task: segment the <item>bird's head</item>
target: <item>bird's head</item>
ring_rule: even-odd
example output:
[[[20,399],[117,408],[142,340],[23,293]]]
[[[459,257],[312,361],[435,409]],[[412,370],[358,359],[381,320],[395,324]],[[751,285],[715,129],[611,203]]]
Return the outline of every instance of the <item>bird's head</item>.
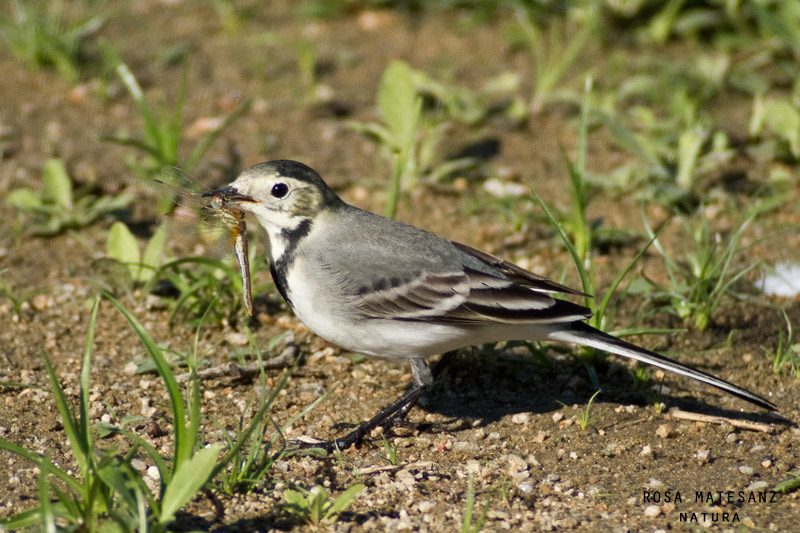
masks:
[[[288,160],[279,160],[258,164],[249,168],[240,174],[236,180],[227,187],[209,194],[219,201],[222,207],[238,209],[252,213],[272,238],[286,232],[292,232],[303,226],[308,226],[321,212],[341,206],[343,202],[313,169],[301,163]]]

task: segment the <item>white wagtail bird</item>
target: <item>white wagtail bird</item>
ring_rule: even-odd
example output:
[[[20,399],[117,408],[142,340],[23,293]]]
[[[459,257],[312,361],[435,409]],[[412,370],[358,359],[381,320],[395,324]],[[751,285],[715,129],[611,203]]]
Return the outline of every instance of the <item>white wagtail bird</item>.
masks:
[[[472,345],[513,340],[558,341],[591,347],[646,363],[702,382],[764,408],[775,411],[777,407],[763,397],[711,375],[609,335],[584,323],[592,314],[588,308],[551,296],[558,293],[582,294],[501,259],[393,219],[368,212],[345,203],[314,170],[299,162],[285,160],[260,163],[244,171],[230,186],[214,193],[225,199],[226,207],[251,212],[267,233],[266,252],[276,287],[299,319],[317,335],[349,351],[381,359],[410,363],[414,383],[405,395],[346,436],[325,444],[329,448],[346,448],[389,419],[405,413],[432,385],[434,377],[425,360],[429,357]]]

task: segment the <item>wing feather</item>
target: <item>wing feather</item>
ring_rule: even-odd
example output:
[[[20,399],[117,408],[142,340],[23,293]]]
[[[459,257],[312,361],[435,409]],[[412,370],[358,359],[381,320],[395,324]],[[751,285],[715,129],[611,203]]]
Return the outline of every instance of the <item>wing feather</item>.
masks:
[[[363,318],[375,318],[446,323],[523,323],[572,321],[588,318],[592,313],[583,306],[554,298],[540,289],[520,285],[498,276],[491,276],[484,272],[466,269],[459,273],[432,274],[428,273],[404,282],[392,284],[384,280],[376,280],[371,290],[367,287],[360,291],[356,306],[361,310]]]
[[[478,259],[482,262],[499,270],[510,280],[520,285],[550,293],[564,293],[583,296],[591,296],[582,292],[552,281],[545,278],[507,261],[495,256],[460,243],[452,242],[455,247],[468,254]]]

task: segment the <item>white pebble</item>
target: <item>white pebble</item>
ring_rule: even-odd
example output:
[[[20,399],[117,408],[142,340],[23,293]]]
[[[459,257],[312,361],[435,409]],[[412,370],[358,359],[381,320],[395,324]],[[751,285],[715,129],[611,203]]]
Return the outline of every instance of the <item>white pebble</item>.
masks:
[[[657,505],[648,505],[644,510],[644,516],[649,518],[653,518],[658,517],[661,513],[661,508]]]
[[[525,494],[531,494],[533,491],[534,487],[532,482],[524,482],[520,484],[519,484],[517,488],[521,492]]]
[[[529,424],[530,420],[530,414],[524,412],[522,413],[517,413],[512,416],[511,421],[516,424],[523,425]]]
[[[436,507],[436,503],[432,501],[428,500],[427,501],[423,501],[418,504],[418,510],[422,513],[427,513],[434,509]]]

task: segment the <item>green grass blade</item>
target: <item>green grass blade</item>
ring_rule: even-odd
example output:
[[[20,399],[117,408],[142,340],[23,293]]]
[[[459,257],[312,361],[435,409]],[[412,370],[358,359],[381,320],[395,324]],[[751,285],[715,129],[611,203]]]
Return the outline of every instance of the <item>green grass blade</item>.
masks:
[[[91,357],[95,333],[95,329],[100,302],[100,297],[96,297],[92,309],[85,342],[83,357],[81,368],[80,391],[80,418],[79,422],[82,435],[82,441],[86,444],[88,453],[93,449],[91,433],[89,410],[89,401],[91,365]],[[90,455],[89,460],[93,461]]]
[[[42,465],[48,460],[14,443],[0,439],[0,448],[1,448],[16,454],[28,460],[36,465],[42,471],[47,467]],[[64,471],[54,465],[50,465],[49,471],[65,483],[73,490],[79,493],[83,493],[83,486]]]
[[[0,521],[0,525],[7,531],[20,531],[41,524],[41,511],[39,507],[37,507],[13,515]]]
[[[162,487],[162,491],[167,482],[172,478],[167,464],[155,447],[146,441],[139,435],[131,431],[116,427],[110,427],[108,431],[125,436],[132,441],[134,445],[132,451],[138,446],[144,450],[153,462],[160,474]],[[157,502],[151,500],[151,506],[157,508]],[[149,496],[150,492],[149,490],[144,493]]]
[[[461,530],[462,533],[472,533],[472,514],[474,506],[474,482],[472,472],[469,473],[466,496],[466,500]]]
[[[791,479],[781,482],[775,486],[773,490],[776,492],[788,493],[800,489],[800,471],[792,472],[788,473],[793,476]]]
[[[40,517],[42,526],[42,530],[46,533],[56,533],[55,517],[50,499],[49,490],[49,484],[47,480],[49,472],[46,467],[40,471],[38,479],[38,494]],[[42,465],[49,463],[45,460]]]
[[[91,444],[84,441],[80,423],[76,418],[68,402],[56,375],[54,368],[46,352],[42,351],[45,362],[45,366],[58,411],[76,461],[84,477],[91,459],[89,456],[90,451],[89,446]]]
[[[162,153],[167,154],[173,154],[177,158],[183,126],[183,115],[188,87],[189,73],[189,62],[187,61],[184,66],[181,84],[176,101],[174,105],[173,114],[171,120],[167,119],[162,125],[162,134],[160,139],[162,147]],[[186,172],[190,172],[194,169],[186,168]]]
[[[108,293],[104,295],[127,320],[137,334],[143,346],[156,365],[156,369],[164,382],[170,401],[173,416],[174,446],[174,457],[173,472],[180,468],[182,461],[190,457],[194,446],[194,442],[187,442],[187,432],[185,424],[185,411],[180,388],[167,360],[162,351],[140,323],[121,303]],[[170,482],[165,479],[165,483]]]
[[[643,327],[637,328],[629,328],[610,331],[608,333],[616,337],[621,338],[639,335],[675,335],[684,333],[688,330],[684,328],[665,328]]]
[[[124,137],[110,136],[101,136],[102,141],[110,142],[124,146],[135,148],[149,155],[155,159],[160,160],[162,159],[161,154],[158,148],[138,139]]]
[[[135,77],[126,64],[122,63],[116,67],[117,73],[134,101],[143,119],[145,128],[151,138],[156,139],[159,137],[157,125],[156,127],[157,122],[145,98],[142,90]]]
[[[239,118],[249,111],[253,100],[247,100],[242,103],[232,112],[226,116],[221,124],[216,128],[203,137],[193,149],[183,166],[183,170],[190,174],[194,170],[211,145],[220,137],[225,130]]]
[[[281,437],[283,432],[290,427],[298,420],[302,418],[328,397],[330,395],[341,385],[341,382],[336,382],[328,391],[288,420],[280,429]],[[274,436],[272,440],[274,441],[278,436]]]
[[[564,230],[562,225],[553,214],[547,205],[535,191],[531,190],[534,201],[541,207],[550,223],[560,236],[570,254],[577,268],[583,291],[591,295],[593,292],[593,285],[585,268],[578,254],[576,249]],[[587,302],[591,302],[591,298],[587,298]]]
[[[249,441],[253,433],[259,426],[266,413],[272,405],[274,401],[285,386],[291,374],[293,368],[285,372],[279,381],[273,388],[269,396],[259,409],[244,432],[238,435],[238,439],[234,446],[230,448],[223,458],[214,470],[210,478],[214,477],[234,458],[239,454],[241,450]],[[274,443],[275,438],[271,439]]]
[[[595,327],[599,327],[611,298],[615,293],[619,285],[637,262],[657,239],[666,227],[669,219],[667,219],[653,232],[649,241],[634,257],[615,279],[606,291],[602,300],[596,311],[596,322]]]

